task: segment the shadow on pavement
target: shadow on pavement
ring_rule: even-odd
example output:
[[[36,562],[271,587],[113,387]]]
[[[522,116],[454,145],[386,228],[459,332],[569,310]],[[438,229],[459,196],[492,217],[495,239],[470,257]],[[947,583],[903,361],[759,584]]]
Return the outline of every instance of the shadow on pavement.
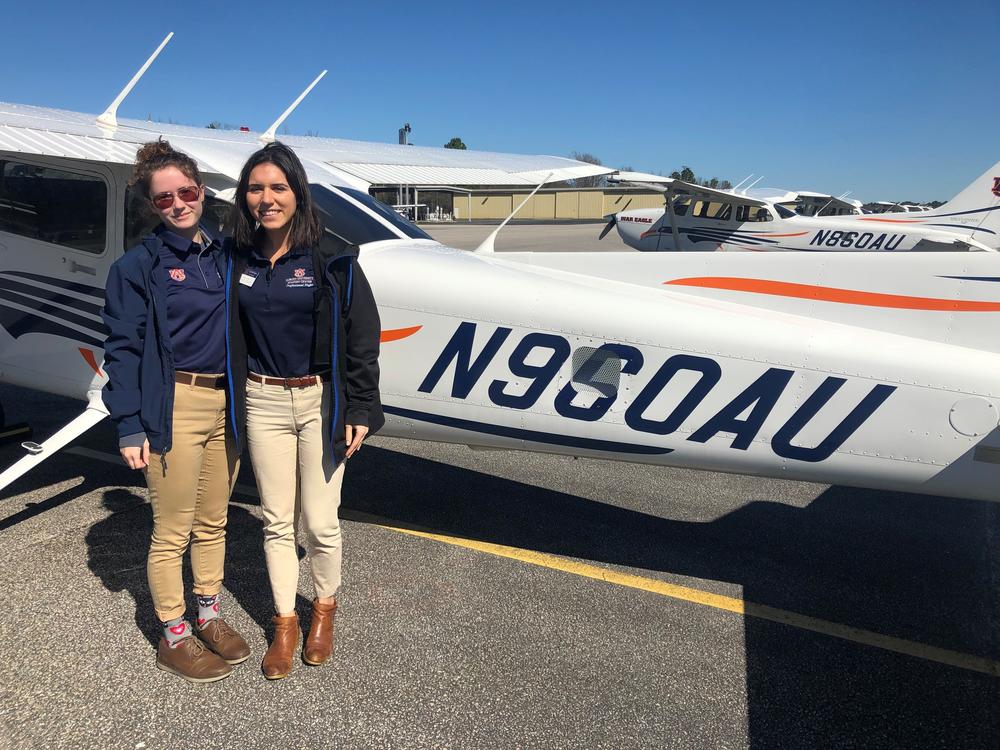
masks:
[[[739,584],[747,601],[973,655],[1000,660],[1000,504],[831,487],[802,509],[779,502],[750,502],[708,523],[680,521],[616,506],[617,496],[591,500],[369,445],[345,476],[344,509],[382,516],[397,525],[428,528],[441,533],[647,571],[651,577],[688,576],[705,580],[692,585],[710,589],[712,580]],[[1000,729],[1000,679],[749,617],[744,622],[749,746],[754,747],[996,747]],[[158,633],[146,582],[145,559],[152,516],[143,494],[117,488],[104,494],[109,516],[93,524],[86,535],[89,568],[110,591],[127,590],[136,602],[136,624],[154,643]],[[261,522],[242,506],[230,505],[225,584],[241,607],[266,631],[273,610],[263,560]],[[88,481],[3,521],[7,526],[95,489]],[[300,596],[300,613],[309,603]]]
[[[616,497],[600,502],[370,446],[345,475],[344,508],[388,518],[399,526],[423,527],[446,534],[626,567],[740,584],[745,600],[922,643],[1000,660],[1000,508],[997,504],[831,486],[804,509],[777,502],[752,502],[712,522],[698,523],[672,520],[615,506]],[[1000,733],[1000,679],[748,617],[744,620],[750,745],[758,748],[836,746],[898,747],[995,747]]]

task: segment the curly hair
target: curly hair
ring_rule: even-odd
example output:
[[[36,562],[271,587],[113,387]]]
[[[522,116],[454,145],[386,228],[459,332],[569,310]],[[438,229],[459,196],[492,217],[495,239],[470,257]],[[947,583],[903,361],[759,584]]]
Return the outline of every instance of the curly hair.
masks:
[[[166,167],[173,166],[195,182],[199,186],[203,184],[197,164],[190,156],[174,149],[167,140],[160,139],[142,144],[137,153],[133,174],[128,186],[140,190],[147,198],[151,197],[149,193],[151,176],[157,171]]]

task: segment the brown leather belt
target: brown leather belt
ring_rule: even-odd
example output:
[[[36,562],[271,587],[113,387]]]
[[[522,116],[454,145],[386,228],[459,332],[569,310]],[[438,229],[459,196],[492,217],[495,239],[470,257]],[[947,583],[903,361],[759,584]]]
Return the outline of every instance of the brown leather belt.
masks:
[[[175,382],[180,384],[197,386],[218,389],[223,389],[225,386],[225,375],[191,373],[186,371],[175,371]]]
[[[288,378],[280,378],[260,375],[251,371],[248,375],[248,379],[254,382],[269,385],[281,386],[287,388],[300,388],[315,385],[323,382],[324,378],[328,378],[329,374],[328,372],[312,375]]]

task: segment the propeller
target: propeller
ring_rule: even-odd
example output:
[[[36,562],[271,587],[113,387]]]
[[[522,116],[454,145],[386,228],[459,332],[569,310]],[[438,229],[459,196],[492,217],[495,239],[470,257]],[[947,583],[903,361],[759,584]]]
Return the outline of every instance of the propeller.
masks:
[[[617,220],[617,214],[611,214],[603,218],[608,219],[608,223],[601,232],[599,236],[599,240],[601,240],[616,226]]]
[[[612,228],[616,226],[618,213],[627,209],[633,199],[629,198],[624,207],[619,212],[607,215],[603,217],[608,222],[600,234],[598,239],[601,240],[610,232]]]

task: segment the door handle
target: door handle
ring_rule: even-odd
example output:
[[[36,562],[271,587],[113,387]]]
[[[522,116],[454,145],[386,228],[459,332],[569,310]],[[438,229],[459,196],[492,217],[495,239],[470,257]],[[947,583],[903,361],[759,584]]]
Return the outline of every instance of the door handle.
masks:
[[[96,267],[78,263],[72,259],[68,261],[70,271],[76,273],[84,273],[93,276],[97,276],[97,271]]]

